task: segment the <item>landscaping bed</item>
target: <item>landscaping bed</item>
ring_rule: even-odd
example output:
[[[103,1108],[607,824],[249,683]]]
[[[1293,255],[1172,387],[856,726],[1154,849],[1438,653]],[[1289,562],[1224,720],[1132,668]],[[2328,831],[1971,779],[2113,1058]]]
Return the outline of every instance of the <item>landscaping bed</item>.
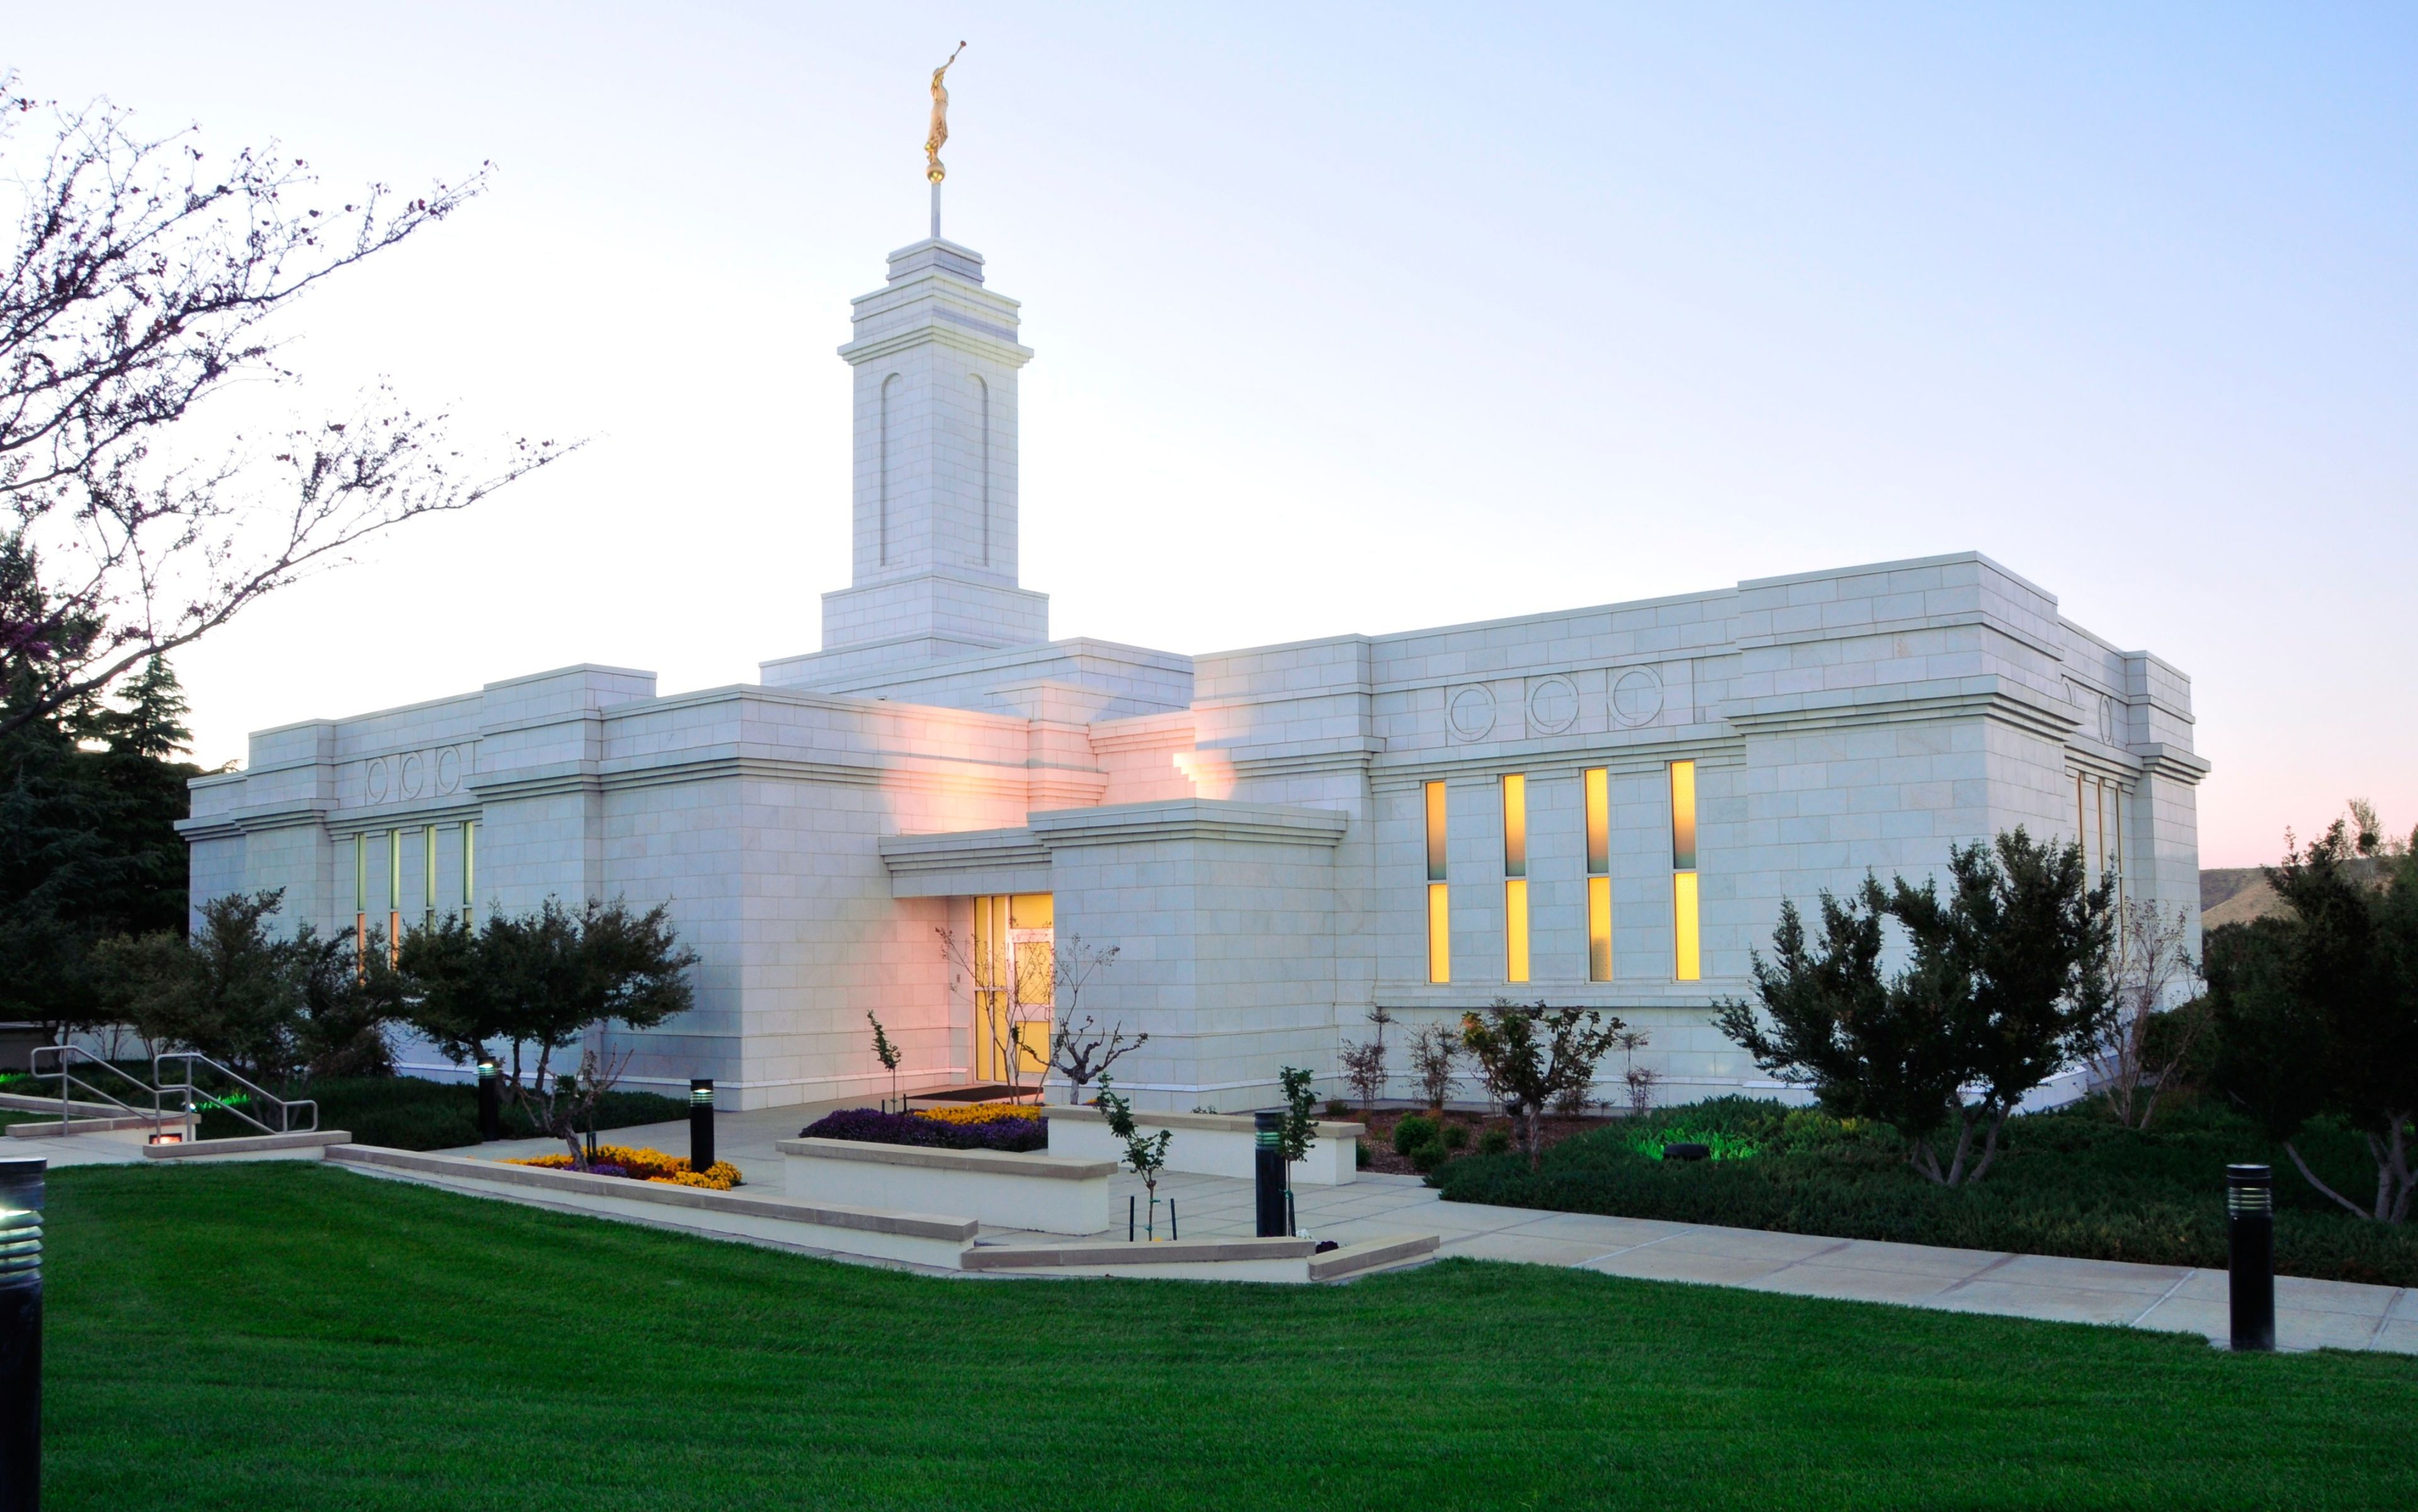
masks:
[[[948,1149],[1034,1153],[1048,1148],[1047,1123],[1037,1107],[1016,1103],[987,1103],[952,1106],[895,1113],[863,1107],[834,1111],[802,1129],[799,1137]]]
[[[670,1155],[651,1148],[600,1144],[592,1151],[592,1157],[575,1161],[566,1153],[552,1153],[507,1160],[509,1164],[625,1178],[630,1180],[727,1191],[742,1184],[739,1169],[729,1162],[716,1161],[701,1173],[693,1169],[689,1157]]]
[[[1446,1160],[1485,1150],[1492,1134],[1508,1149],[1517,1137],[1513,1120],[1502,1115],[1485,1116],[1464,1110],[1447,1110],[1438,1115],[1416,1108],[1339,1111],[1330,1104],[1329,1118],[1350,1117],[1366,1124],[1368,1132],[1359,1144],[1363,1154],[1361,1168],[1389,1174],[1427,1174],[1413,1154],[1422,1138],[1407,1138],[1398,1152],[1396,1147],[1404,1121],[1422,1121],[1435,1126]],[[1549,1148],[1568,1138],[1600,1131],[1622,1121],[1598,1116],[1548,1115],[1542,1122],[1542,1143]]]
[[[1428,1177],[1446,1199],[1976,1249],[2213,1268],[2227,1264],[2224,1171],[2227,1162],[2264,1161],[2275,1168],[2277,1271],[2286,1275],[2402,1286],[2418,1285],[2418,1226],[2381,1226],[2351,1216],[2316,1193],[2254,1124],[2206,1104],[2172,1107],[2147,1132],[2124,1129],[2095,1107],[2011,1119],[1997,1161],[1982,1182],[1950,1190],[1927,1182],[1905,1164],[1902,1140],[1886,1126],[1844,1124],[1814,1109],[1734,1097],[1657,1110],[1642,1119],[1613,1121],[1550,1144],[1536,1173],[1522,1155],[1457,1154]],[[2340,1191],[2373,1189],[2374,1174],[2354,1134],[2319,1124],[2299,1142],[2314,1168]],[[1717,1158],[1689,1163],[1657,1158],[1663,1142],[1706,1142]]]
[[[2418,1361],[2341,1353],[2232,1356],[2195,1337],[1627,1280],[1553,1267],[1451,1261],[1330,1289],[1129,1281],[968,1284],[821,1260],[288,1164],[175,1168],[82,1167],[53,1175],[49,1209],[44,1466],[50,1512],[228,1507],[526,1512],[831,1507],[1030,1508],[1060,1502],[1185,1510],[1282,1507],[1798,1509],[2401,1506],[2418,1493],[2406,1427],[2418,1410]],[[1015,1413],[1002,1419],[1000,1361],[1013,1362]]]

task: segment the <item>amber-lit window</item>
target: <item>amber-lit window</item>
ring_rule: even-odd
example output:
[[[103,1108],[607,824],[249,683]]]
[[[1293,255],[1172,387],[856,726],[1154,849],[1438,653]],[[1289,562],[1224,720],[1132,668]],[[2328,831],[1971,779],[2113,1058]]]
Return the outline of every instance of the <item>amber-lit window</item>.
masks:
[[[356,906],[356,950],[357,967],[362,963],[366,953],[367,895],[366,891],[366,835],[358,832],[353,837],[354,892]]]
[[[463,920],[466,927],[474,924],[474,880],[476,821],[466,820],[462,826],[461,857],[461,904]]]
[[[1446,862],[1446,785],[1438,780],[1424,785],[1427,867],[1427,911],[1429,979],[1431,983],[1449,983],[1450,974],[1449,907]]]
[[[1695,762],[1680,761],[1669,764],[1672,830],[1674,971],[1676,981],[1697,981],[1701,976]]]
[[[2094,883],[2104,875],[2114,878],[2118,901],[2121,901],[2124,882],[2122,790],[2118,784],[2076,774],[2077,843],[2083,848],[2086,864]]]
[[[1613,981],[1612,899],[1609,862],[1609,800],[1607,769],[1593,769],[1584,772],[1584,810],[1587,882],[1588,973],[1590,982]]]
[[[1527,862],[1527,823],[1524,774],[1505,774],[1501,780],[1504,837],[1506,983],[1526,983],[1530,977]]]
[[[387,940],[390,966],[396,963],[399,947],[401,880],[401,829],[388,832],[389,886],[387,895],[390,916]]]
[[[436,880],[436,829],[433,824],[423,828],[423,878],[424,927],[433,931],[436,924],[437,885]]]

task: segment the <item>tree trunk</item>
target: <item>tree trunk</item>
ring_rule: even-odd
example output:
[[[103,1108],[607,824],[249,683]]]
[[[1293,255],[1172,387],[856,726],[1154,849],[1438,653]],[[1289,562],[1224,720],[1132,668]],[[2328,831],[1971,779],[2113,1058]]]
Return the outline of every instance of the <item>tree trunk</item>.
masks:
[[[2293,1143],[2288,1140],[2283,1147],[2302,1175],[2313,1187],[2354,1214],[2365,1218],[2373,1215],[2344,1197],[2318,1177],[2309,1167]]]

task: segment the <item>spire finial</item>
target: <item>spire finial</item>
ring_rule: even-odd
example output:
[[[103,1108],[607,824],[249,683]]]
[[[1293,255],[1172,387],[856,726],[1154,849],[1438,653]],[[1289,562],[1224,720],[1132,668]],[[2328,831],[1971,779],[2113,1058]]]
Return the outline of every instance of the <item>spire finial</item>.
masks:
[[[946,170],[938,154],[949,137],[946,115],[949,98],[944,82],[944,75],[967,44],[962,38],[948,59],[933,71],[930,87],[933,102],[926,147],[927,161],[926,176],[931,187],[931,237],[937,241],[941,237],[941,188]]]

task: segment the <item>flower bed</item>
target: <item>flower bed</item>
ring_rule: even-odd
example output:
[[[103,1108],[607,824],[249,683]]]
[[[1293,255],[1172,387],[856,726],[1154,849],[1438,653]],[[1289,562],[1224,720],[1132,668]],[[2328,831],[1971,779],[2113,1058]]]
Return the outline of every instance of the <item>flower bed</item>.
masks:
[[[620,1177],[635,1180],[727,1191],[742,1184],[739,1170],[728,1162],[717,1161],[702,1173],[692,1170],[689,1160],[648,1148],[598,1145],[593,1162],[575,1162],[566,1154],[550,1154],[506,1160],[511,1164]]]
[[[897,1114],[862,1107],[835,1111],[801,1130],[800,1137],[935,1148],[1030,1153],[1048,1149],[1047,1123],[1032,1109],[1017,1104],[987,1104]]]

